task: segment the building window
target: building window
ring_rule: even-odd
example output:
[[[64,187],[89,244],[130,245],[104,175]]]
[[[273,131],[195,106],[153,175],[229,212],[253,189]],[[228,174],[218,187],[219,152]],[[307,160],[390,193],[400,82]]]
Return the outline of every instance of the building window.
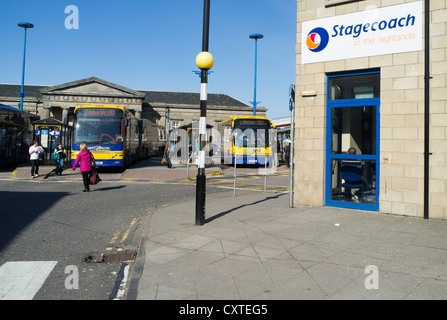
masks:
[[[175,129],[179,128],[181,124],[181,121],[171,121],[170,129],[172,130]]]
[[[158,132],[159,140],[162,141],[166,141],[166,133],[164,128],[160,126],[159,128],[158,126]]]
[[[340,107],[333,108],[332,113],[331,124],[332,128],[331,133],[331,150],[332,154],[347,154],[350,147],[356,147],[356,154],[369,155],[376,155],[376,138],[375,130],[377,121],[376,116],[377,112],[376,105]]]
[[[343,77],[333,77],[329,79],[330,93],[329,100],[358,99],[376,98],[380,98],[380,73],[368,73],[366,74],[345,76]]]

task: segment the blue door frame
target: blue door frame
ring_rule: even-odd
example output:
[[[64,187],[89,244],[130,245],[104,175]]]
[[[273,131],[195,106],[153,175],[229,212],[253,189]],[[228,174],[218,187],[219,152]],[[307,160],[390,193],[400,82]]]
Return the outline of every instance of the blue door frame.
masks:
[[[340,207],[365,210],[378,211],[379,207],[380,165],[379,157],[380,153],[380,98],[353,99],[335,100],[329,100],[329,78],[332,76],[328,76],[327,102],[326,149],[325,195],[325,204],[328,206]],[[332,114],[334,109],[337,108],[362,107],[363,106],[375,106],[376,114],[376,138],[375,136],[376,146],[375,154],[364,155],[360,154],[351,155],[347,154],[338,154],[332,153]],[[364,161],[369,160],[375,161],[375,195],[374,193],[375,200],[374,204],[361,203],[335,200],[331,199],[332,160],[342,160],[340,159],[349,160],[355,160],[353,159]],[[340,78],[340,75],[335,76]]]

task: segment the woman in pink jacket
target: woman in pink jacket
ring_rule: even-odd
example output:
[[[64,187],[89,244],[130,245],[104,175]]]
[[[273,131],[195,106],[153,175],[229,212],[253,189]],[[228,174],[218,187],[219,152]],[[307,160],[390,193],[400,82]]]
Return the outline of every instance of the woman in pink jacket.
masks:
[[[80,172],[82,173],[83,181],[85,189],[84,188],[83,192],[88,192],[90,191],[89,184],[89,177],[90,173],[92,170],[90,163],[91,163],[91,158],[92,156],[90,152],[87,148],[86,144],[82,143],[81,145],[80,143],[80,149],[81,151],[79,152],[72,168],[74,172],[79,162],[80,164]]]

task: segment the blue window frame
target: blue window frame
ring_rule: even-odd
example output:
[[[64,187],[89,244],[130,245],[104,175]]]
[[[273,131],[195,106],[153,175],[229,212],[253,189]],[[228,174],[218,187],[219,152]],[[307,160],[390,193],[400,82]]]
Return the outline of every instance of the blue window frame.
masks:
[[[326,160],[325,189],[325,203],[329,206],[378,211],[380,164],[379,158],[380,150],[380,71],[375,71],[328,75],[327,96]]]

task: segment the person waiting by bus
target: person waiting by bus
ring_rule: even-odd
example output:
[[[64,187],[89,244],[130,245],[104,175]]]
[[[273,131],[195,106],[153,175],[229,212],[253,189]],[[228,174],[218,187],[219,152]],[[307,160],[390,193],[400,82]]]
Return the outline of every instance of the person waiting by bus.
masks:
[[[59,142],[53,153],[56,167],[55,172],[56,175],[59,176],[62,174],[63,169],[64,159],[65,159],[67,154],[66,149],[62,147],[62,143],[60,142]]]
[[[89,186],[90,184],[89,180],[89,176],[92,170],[91,163],[91,154],[87,147],[85,143],[81,143],[80,146],[80,150],[74,163],[72,169],[74,171],[80,162],[80,171],[82,175],[83,179],[84,188],[83,192],[89,192],[90,190]]]
[[[33,145],[29,148],[30,161],[31,165],[31,179],[39,176],[38,171],[39,173],[39,160],[40,154],[43,154],[44,152],[43,148],[41,147],[37,141],[33,141]]]
[[[166,163],[168,168],[172,168],[172,164],[170,155],[172,151],[172,154],[176,153],[175,152],[175,145],[173,141],[171,141],[167,144],[166,155],[166,159],[167,163]]]
[[[285,141],[284,153],[285,163],[286,161],[286,166],[289,167],[290,163],[290,143],[287,141]]]

